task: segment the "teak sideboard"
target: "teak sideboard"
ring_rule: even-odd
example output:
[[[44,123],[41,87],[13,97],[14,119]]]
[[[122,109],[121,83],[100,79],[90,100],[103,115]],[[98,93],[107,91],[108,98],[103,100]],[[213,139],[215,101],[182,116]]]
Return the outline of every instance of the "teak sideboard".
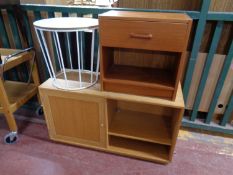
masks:
[[[171,161],[184,109],[183,97],[180,85],[178,87],[177,95],[174,101],[163,99],[111,92],[100,91],[100,85],[98,84],[90,88],[79,91],[65,91],[57,89],[52,85],[52,78],[41,85],[39,89],[44,109],[46,120],[48,126],[50,138],[56,141],[92,148],[105,151],[161,163],[167,163]]]

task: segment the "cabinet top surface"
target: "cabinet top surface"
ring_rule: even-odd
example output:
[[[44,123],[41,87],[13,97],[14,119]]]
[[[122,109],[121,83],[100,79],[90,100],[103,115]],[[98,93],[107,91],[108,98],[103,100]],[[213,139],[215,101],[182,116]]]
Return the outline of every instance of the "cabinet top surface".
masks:
[[[39,90],[42,91],[52,91],[57,94],[63,94],[65,98],[65,93],[72,93],[75,97],[75,94],[85,95],[89,95],[97,97],[101,97],[103,98],[119,100],[135,102],[142,103],[159,105],[160,106],[164,106],[176,108],[184,108],[184,104],[182,91],[180,83],[179,84],[175,101],[168,100],[155,97],[143,96],[129,94],[112,92],[102,91],[100,89],[100,84],[98,83],[91,87],[86,89],[73,91],[65,91],[57,88],[53,86],[53,79],[49,78],[47,81],[40,85]],[[65,80],[61,80],[59,81],[63,81]]]
[[[106,19],[104,18],[112,19],[131,20],[136,20],[153,21],[157,21],[178,22],[188,22],[193,20],[186,14],[182,13],[169,13],[151,12],[143,12],[125,11],[117,11],[111,10],[113,11],[109,11],[100,15],[99,14],[99,19]]]

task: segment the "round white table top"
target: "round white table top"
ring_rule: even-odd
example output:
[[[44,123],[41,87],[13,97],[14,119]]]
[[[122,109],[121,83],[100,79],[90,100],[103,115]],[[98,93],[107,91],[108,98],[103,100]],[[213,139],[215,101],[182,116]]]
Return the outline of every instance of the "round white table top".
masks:
[[[53,30],[59,31],[64,30],[64,31],[69,30],[73,30],[88,29],[97,28],[98,26],[98,19],[89,18],[75,17],[59,17],[55,18],[51,18],[39,20],[34,22],[33,25],[37,28],[44,30],[54,31]]]

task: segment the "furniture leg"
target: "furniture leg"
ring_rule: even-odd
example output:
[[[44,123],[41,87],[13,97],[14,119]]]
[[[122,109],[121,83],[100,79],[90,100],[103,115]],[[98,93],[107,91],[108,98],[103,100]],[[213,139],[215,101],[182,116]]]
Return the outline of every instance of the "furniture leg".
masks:
[[[4,113],[4,114],[6,118],[10,131],[15,132],[17,132],[17,128],[18,129],[16,124],[14,116],[11,112],[7,111],[5,112]]]

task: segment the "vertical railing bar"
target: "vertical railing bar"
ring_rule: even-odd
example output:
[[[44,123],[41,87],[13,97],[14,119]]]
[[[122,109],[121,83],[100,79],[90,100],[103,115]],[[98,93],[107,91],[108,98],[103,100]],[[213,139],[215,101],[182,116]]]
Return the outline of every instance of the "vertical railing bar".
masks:
[[[8,9],[6,9],[7,14],[8,18],[7,23],[11,24],[10,25],[11,31],[13,36],[15,48],[20,49],[24,48],[22,46],[22,44],[20,34],[20,32],[18,26],[17,20],[14,14],[14,12],[12,8]],[[26,73],[27,69],[26,69],[25,65],[20,65],[19,67],[15,68],[14,67],[11,71],[13,74],[13,80],[17,80],[18,81],[20,76],[22,77],[25,82],[28,78]],[[3,46],[5,46],[7,48],[11,48],[4,23],[3,23],[1,25],[0,23],[0,27],[4,29],[0,31],[1,32],[1,36],[3,40]],[[4,22],[3,18],[2,17],[1,12],[0,15],[3,21]],[[18,70],[20,69],[20,73]],[[22,73],[21,71],[22,69],[23,71]],[[6,40],[7,44],[5,42]],[[7,38],[4,37],[6,36]]]
[[[26,44],[26,47],[33,47],[33,41],[30,27],[29,20],[27,15],[27,11],[22,10],[18,11],[22,13],[19,14],[22,15],[22,23],[21,20],[17,22],[21,23],[17,25],[19,25],[19,29],[18,30],[22,29],[24,31],[21,31],[23,42],[27,43]],[[24,72],[28,72],[23,74],[25,76],[25,80],[28,80],[30,76],[29,73],[30,75],[30,73],[27,66],[24,64],[25,65],[21,65],[24,71]]]
[[[233,95],[231,95],[229,102],[223,117],[220,123],[221,126],[225,126],[228,121],[230,118],[233,111]]]
[[[16,49],[22,49],[22,45],[20,36],[18,28],[17,21],[16,21],[13,9],[7,9],[7,13],[9,20],[9,22],[11,29],[14,40],[14,42]],[[18,80],[20,79],[20,75],[18,71],[17,72],[17,68],[14,68],[12,71],[14,75],[14,80]],[[28,81],[28,78],[25,72],[26,72],[26,68],[21,66],[21,69],[22,67],[24,71],[23,72],[21,75],[22,79],[26,81],[27,79]]]
[[[92,14],[92,16],[93,18],[98,19],[98,14]]]
[[[66,63],[70,62],[71,64],[70,59],[70,48],[68,38],[69,37],[65,36],[63,37],[66,37],[66,41],[65,39],[64,41],[66,52],[65,51],[66,55],[66,58],[64,59],[68,62]],[[62,12],[62,17],[69,17],[69,13],[65,12]],[[65,34],[67,35],[67,33]]]
[[[41,19],[42,17],[40,11],[33,11],[34,15],[36,21]]]
[[[61,60],[62,69],[63,67],[63,72],[66,84],[67,88],[68,87],[67,76],[66,77],[66,72],[63,59],[61,48],[59,39],[58,32],[55,32],[56,40],[58,48],[59,54],[60,56],[59,57],[61,58],[60,62]]]
[[[48,12],[48,17],[50,18],[54,18],[55,17],[54,12]]]
[[[71,50],[69,37],[69,33],[66,33],[67,42],[68,48],[68,53],[70,64],[72,70],[73,68],[72,59],[71,54]]]
[[[84,47],[83,49],[84,44],[84,40],[83,36],[84,38],[83,33],[85,32],[80,32],[80,40],[79,38],[80,46],[80,57],[81,61],[80,59],[81,64],[80,62],[81,66],[81,70],[84,70],[84,55],[83,51]],[[83,17],[84,14],[77,13],[77,17]]]
[[[211,44],[209,52],[206,59],[202,74],[201,79],[199,83],[198,89],[197,92],[194,103],[192,110],[191,121],[194,121],[196,118],[199,107],[203,93],[208,76],[209,72],[212,62],[214,55],[216,52],[217,47],[220,39],[224,23],[221,21],[219,21],[216,26],[215,30]]]
[[[93,83],[93,69],[94,55],[94,51],[95,37],[95,30],[92,30],[92,36],[91,51],[91,83]]]
[[[10,48],[10,44],[8,36],[6,30],[4,23],[3,16],[2,18],[1,9],[0,12],[0,27],[1,37],[4,49],[5,48]]]
[[[13,13],[14,13],[12,9],[8,9],[7,12],[9,20],[9,21],[11,28],[12,33],[14,38],[14,42],[17,49],[22,49],[22,45],[18,29],[16,20]]]
[[[61,66],[59,62],[60,62],[60,61],[58,57],[59,53],[58,55],[58,50],[56,48],[55,44],[56,40],[55,42],[55,36],[53,32],[51,32],[52,44],[53,51],[55,59],[54,61],[55,61],[56,66],[56,70],[58,70],[60,65],[60,71],[61,69],[62,71]],[[55,17],[54,12],[50,12],[49,10],[48,14],[48,18],[54,18]]]
[[[196,34],[194,40],[192,49],[190,58],[188,64],[187,71],[185,77],[184,85],[183,89],[184,97],[185,102],[186,102],[190,88],[192,78],[195,65],[199,50],[201,44],[201,40],[203,36],[206,22],[209,8],[211,0],[203,0],[200,14],[200,18],[197,25]]]
[[[34,17],[34,21],[36,21],[42,19],[42,17],[40,11],[33,11]],[[45,69],[45,76],[48,77],[49,75],[48,76],[48,71],[49,70]]]
[[[229,69],[231,65],[231,63],[233,56],[233,39],[231,42],[231,45],[228,53],[225,59],[224,64],[223,64],[221,73],[218,79],[217,83],[212,100],[210,104],[209,111],[206,118],[205,123],[209,124],[213,116],[214,111],[217,104],[218,99],[219,97],[224,84],[225,79],[227,75]]]
[[[79,41],[79,33],[77,30],[76,35],[77,49],[77,53],[78,63],[78,67],[79,77],[80,87],[82,87],[82,82],[81,71],[82,73],[81,69],[81,65],[80,61],[81,63],[80,58],[80,52],[79,48],[80,50]]]
[[[25,12],[24,10],[23,17],[26,28],[26,32],[28,33],[26,33],[28,41],[29,46],[32,47],[33,45],[32,33],[31,33],[29,21],[27,14],[26,10]]]
[[[46,54],[45,53],[44,48],[41,42],[39,34],[36,28],[35,32],[37,36],[39,42],[40,48],[41,46],[42,54],[43,54],[46,65],[47,66],[50,77],[53,77],[48,63],[47,60]]]
[[[69,17],[69,13],[65,12],[62,12],[62,17]]]
[[[9,39],[5,25],[4,20],[2,14],[2,9],[0,9],[0,29],[1,37],[0,39],[2,43],[2,47],[4,48],[8,48],[12,47],[10,45]],[[0,57],[0,64],[2,64],[2,61]],[[7,78],[5,77],[9,78],[8,77],[5,73],[4,77]]]
[[[42,18],[40,12],[41,11],[33,11],[34,19],[34,21],[40,20]],[[48,77],[49,77],[48,72],[47,68],[46,70],[45,68],[45,76]],[[38,39],[39,41],[39,38]],[[51,77],[51,76],[50,75],[50,77]]]

